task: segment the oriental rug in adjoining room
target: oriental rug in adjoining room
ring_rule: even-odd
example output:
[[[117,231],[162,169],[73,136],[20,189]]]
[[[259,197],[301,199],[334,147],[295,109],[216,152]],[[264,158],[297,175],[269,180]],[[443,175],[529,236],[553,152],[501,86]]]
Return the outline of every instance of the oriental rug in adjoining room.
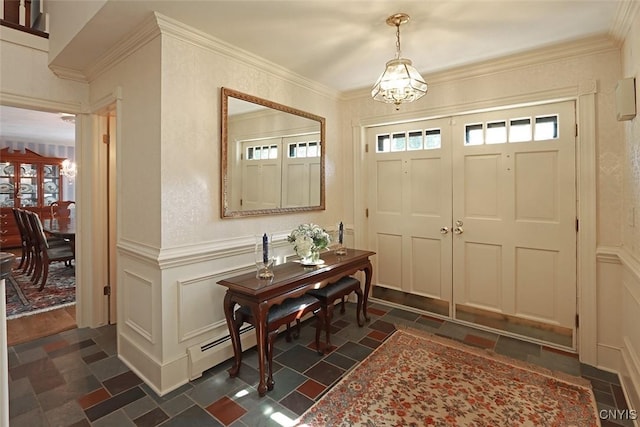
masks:
[[[549,371],[534,365],[505,357],[486,350],[469,347],[457,342],[412,329],[402,329],[397,331],[331,389],[297,421],[299,426],[488,426],[576,426],[583,427],[600,425],[594,396],[589,382],[581,378]]]
[[[6,282],[6,313],[8,319],[16,318],[62,307],[75,304],[75,268],[61,263],[51,263],[49,270],[49,274],[46,286],[42,291],[38,291],[39,285],[32,284],[29,276],[21,274],[18,270],[14,270],[11,277]]]

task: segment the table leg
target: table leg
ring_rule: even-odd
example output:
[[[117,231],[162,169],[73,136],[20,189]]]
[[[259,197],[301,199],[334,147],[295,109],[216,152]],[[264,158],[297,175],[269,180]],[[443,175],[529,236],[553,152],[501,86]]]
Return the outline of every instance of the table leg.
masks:
[[[225,295],[223,306],[226,320],[229,331],[234,353],[234,365],[228,370],[230,377],[236,377],[239,372],[241,363],[242,355],[239,332],[235,321],[234,314],[235,302],[230,291],[227,291]]]
[[[370,290],[372,278],[372,271],[373,273],[372,265],[369,260],[364,269],[365,275],[365,286],[363,298],[363,305],[362,307],[363,315],[367,322],[369,322],[370,318],[367,313],[368,301]]]
[[[266,303],[262,303],[256,307],[252,307],[252,313],[256,323],[255,327],[256,337],[256,344],[258,352],[259,372],[260,379],[259,380],[258,390],[259,396],[264,396],[268,388],[265,379],[266,366],[265,362],[267,355],[266,344],[267,346],[267,319],[268,307]],[[269,389],[273,389],[273,384],[271,384]]]

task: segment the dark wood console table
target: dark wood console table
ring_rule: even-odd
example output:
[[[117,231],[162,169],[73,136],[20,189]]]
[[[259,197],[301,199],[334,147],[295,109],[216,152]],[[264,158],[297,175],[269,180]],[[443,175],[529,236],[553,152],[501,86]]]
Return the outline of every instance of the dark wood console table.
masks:
[[[263,397],[267,390],[273,388],[273,384],[266,384],[265,360],[266,356],[265,340],[266,334],[266,318],[269,308],[274,305],[279,304],[286,299],[300,296],[310,289],[323,287],[338,280],[343,277],[361,271],[365,272],[365,283],[363,303],[363,314],[366,320],[370,320],[367,311],[367,303],[370,290],[372,275],[372,266],[370,258],[375,252],[352,249],[348,249],[347,254],[342,256],[336,255],[333,251],[322,253],[321,257],[326,263],[315,267],[304,267],[299,262],[291,261],[274,267],[274,277],[272,281],[257,280],[255,272],[247,273],[223,280],[217,283],[228,288],[224,301],[224,311],[232,342],[234,353],[234,364],[228,373],[232,377],[238,376],[242,356],[239,332],[234,326],[234,309],[236,304],[250,307],[258,325],[255,329],[257,344],[260,380],[258,387],[258,394]]]

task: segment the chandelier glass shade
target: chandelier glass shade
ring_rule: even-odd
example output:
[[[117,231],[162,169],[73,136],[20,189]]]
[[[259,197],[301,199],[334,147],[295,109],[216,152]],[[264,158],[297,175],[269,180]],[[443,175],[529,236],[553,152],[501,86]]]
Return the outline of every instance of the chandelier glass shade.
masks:
[[[401,103],[412,102],[422,97],[427,91],[427,84],[418,71],[413,66],[411,60],[400,57],[400,35],[399,28],[401,24],[408,22],[410,16],[400,13],[389,17],[386,22],[390,25],[396,26],[396,57],[386,63],[386,67],[384,71],[378,79],[372,90],[371,95],[374,100],[388,103],[392,103],[396,105],[397,110]]]

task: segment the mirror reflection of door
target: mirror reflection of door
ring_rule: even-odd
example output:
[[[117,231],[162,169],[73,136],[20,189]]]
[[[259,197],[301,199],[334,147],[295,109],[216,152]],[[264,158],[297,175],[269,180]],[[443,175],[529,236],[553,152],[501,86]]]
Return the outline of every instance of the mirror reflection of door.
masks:
[[[240,187],[239,191],[232,191],[241,195],[241,199],[231,198],[239,202],[234,206],[234,210],[250,210],[271,209],[281,207],[281,197],[280,193],[281,183],[281,172],[282,153],[281,138],[276,138],[260,141],[246,141],[241,144],[242,150],[240,157],[241,161],[242,177],[239,182],[235,182],[235,188]]]
[[[221,151],[222,217],[229,217],[284,212],[324,209],[324,156],[322,148],[325,131],[324,118],[299,110],[249,95],[223,88],[222,93],[222,147]]]
[[[282,207],[314,206],[320,204],[320,175],[321,171],[320,164],[321,149],[320,145],[319,134],[312,134],[283,138],[283,142],[287,155],[283,158],[282,175]]]

